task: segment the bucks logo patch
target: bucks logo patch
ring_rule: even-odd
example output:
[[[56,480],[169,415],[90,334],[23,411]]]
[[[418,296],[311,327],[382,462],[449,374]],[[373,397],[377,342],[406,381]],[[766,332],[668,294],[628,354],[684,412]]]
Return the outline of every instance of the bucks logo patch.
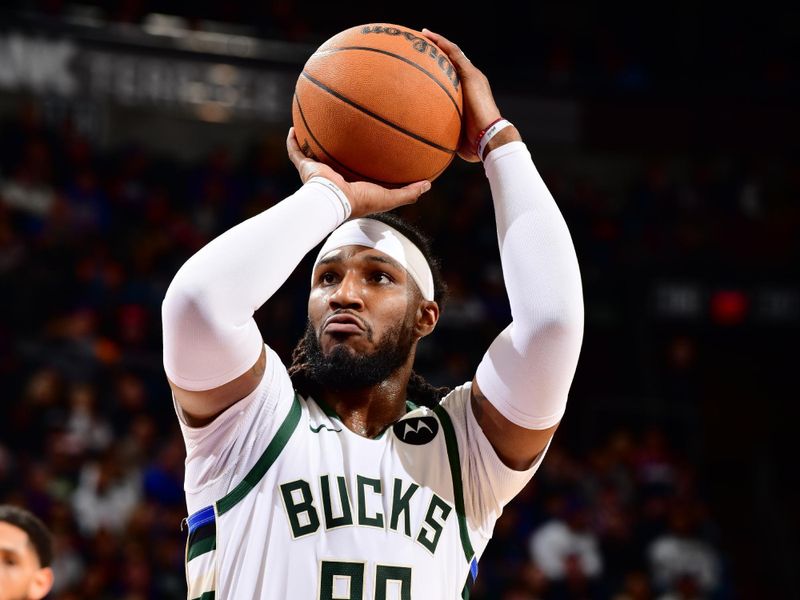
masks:
[[[432,416],[425,416],[421,417],[415,417],[402,420],[393,425],[393,430],[396,437],[406,443],[414,445],[423,445],[433,440],[438,432],[439,426],[437,419]]]

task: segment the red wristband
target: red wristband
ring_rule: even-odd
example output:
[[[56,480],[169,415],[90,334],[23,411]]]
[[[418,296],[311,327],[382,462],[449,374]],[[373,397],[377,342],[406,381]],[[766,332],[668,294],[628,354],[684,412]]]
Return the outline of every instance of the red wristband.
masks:
[[[489,129],[504,118],[499,117],[493,121],[483,129],[479,133],[475,141],[475,153],[478,154],[478,150],[479,146],[481,140]]]

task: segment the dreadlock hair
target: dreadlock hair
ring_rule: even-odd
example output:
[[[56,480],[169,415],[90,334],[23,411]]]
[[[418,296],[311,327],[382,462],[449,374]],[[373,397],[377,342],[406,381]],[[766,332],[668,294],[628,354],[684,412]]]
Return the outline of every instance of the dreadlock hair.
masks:
[[[51,566],[53,558],[53,543],[51,533],[41,520],[29,511],[18,506],[3,504],[0,508],[0,522],[4,522],[23,530],[27,535],[42,568]]]
[[[434,286],[434,299],[441,309],[444,305],[447,295],[447,287],[441,272],[439,261],[433,254],[430,240],[423,231],[394,213],[387,212],[368,216],[368,218],[383,222],[400,232],[419,248],[431,268]],[[302,337],[294,349],[292,355],[292,363],[288,371],[294,387],[301,395],[315,395],[319,393],[319,386],[310,375],[308,353],[304,336]],[[437,387],[432,385],[416,372],[412,371],[407,388],[408,399],[420,406],[435,407],[450,390],[448,387]]]

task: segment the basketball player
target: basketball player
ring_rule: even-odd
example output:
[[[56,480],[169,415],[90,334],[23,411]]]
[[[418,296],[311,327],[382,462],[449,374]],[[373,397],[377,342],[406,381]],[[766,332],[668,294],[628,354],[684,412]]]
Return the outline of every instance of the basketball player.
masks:
[[[287,151],[304,184],[294,195],[221,235],[188,260],[173,279],[163,303],[164,360],[187,448],[185,487],[188,507],[187,577],[190,599],[451,599],[467,596],[478,571],[478,562],[504,506],[534,476],[563,413],[582,341],[583,315],[579,269],[568,229],[516,129],[501,119],[486,78],[448,39],[425,32],[451,59],[463,84],[465,136],[458,153],[469,162],[483,161],[494,201],[501,258],[514,322],[490,346],[472,380],[445,394],[412,372],[417,343],[435,329],[443,287],[437,268],[422,240],[409,229],[378,214],[414,201],[431,186],[423,181],[393,191],[365,182],[348,183],[330,168],[303,155],[290,129]],[[263,341],[252,314],[270,298],[309,251],[325,239],[311,274],[307,330],[288,369]]]
[[[0,505],[0,600],[39,600],[47,596],[53,586],[53,572],[50,566],[53,552],[51,535],[45,525],[35,516],[27,510],[11,505]]]

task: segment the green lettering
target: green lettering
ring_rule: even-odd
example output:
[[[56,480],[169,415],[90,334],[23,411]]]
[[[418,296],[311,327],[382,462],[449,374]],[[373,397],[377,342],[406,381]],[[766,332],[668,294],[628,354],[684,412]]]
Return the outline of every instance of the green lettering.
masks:
[[[357,475],[358,499],[358,521],[359,525],[363,525],[384,528],[384,523],[383,514],[377,511],[375,515],[371,517],[366,514],[367,509],[366,504],[366,486],[373,488],[375,494],[381,494],[381,481],[378,479],[373,479]]]
[[[390,523],[390,529],[397,531],[399,518],[402,513],[404,517],[405,535],[411,537],[409,504],[412,497],[419,487],[416,483],[411,483],[405,493],[401,495],[402,489],[402,481],[395,478],[393,489],[392,505]]]
[[[432,553],[435,552],[439,539],[446,521],[452,509],[453,508],[435,494],[432,497],[422,526],[416,540]]]
[[[336,476],[339,497],[341,508],[341,516],[334,517],[328,475],[320,476],[320,486],[325,519],[325,524],[326,530],[353,524],[351,508],[345,478],[341,476]]]
[[[303,480],[298,480],[280,485],[282,497],[292,530],[292,535],[296,538],[316,532],[320,524],[316,509],[313,505],[313,499],[309,483]]]

